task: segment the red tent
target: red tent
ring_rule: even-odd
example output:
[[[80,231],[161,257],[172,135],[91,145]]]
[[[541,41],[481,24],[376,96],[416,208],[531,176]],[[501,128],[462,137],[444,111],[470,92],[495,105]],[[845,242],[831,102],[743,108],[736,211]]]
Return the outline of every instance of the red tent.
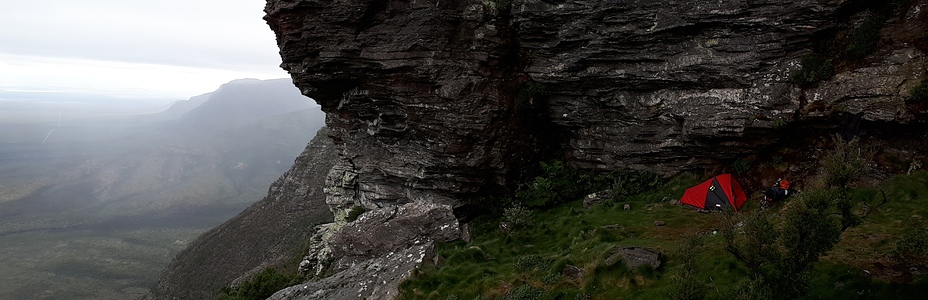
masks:
[[[720,209],[724,206],[730,206],[736,211],[738,211],[747,198],[743,190],[736,180],[729,174],[720,174],[702,183],[687,189],[681,199],[681,203],[696,207],[702,209]]]

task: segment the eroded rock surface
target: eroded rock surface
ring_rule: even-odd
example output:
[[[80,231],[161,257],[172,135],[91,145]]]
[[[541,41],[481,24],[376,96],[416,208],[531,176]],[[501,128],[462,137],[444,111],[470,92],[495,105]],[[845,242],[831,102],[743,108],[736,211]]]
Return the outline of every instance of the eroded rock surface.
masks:
[[[420,245],[416,245],[400,251],[388,253],[381,258],[362,261],[354,264],[342,271],[320,280],[297,285],[282,290],[269,297],[270,300],[325,299],[368,299],[372,300],[387,299],[394,299],[398,293],[398,286],[417,267],[425,260],[432,250],[434,242],[428,242]]]
[[[393,291],[398,280],[375,281],[363,270],[380,270],[392,255],[438,241],[456,238],[458,230],[451,211],[470,197],[512,189],[520,175],[543,158],[562,157],[572,166],[589,169],[635,168],[662,171],[702,166],[736,158],[776,142],[784,124],[794,121],[819,122],[826,127],[834,108],[861,113],[870,121],[908,122],[913,117],[899,105],[906,90],[925,73],[924,51],[909,47],[862,62],[813,88],[802,89],[790,83],[790,76],[800,68],[799,57],[810,52],[821,33],[838,28],[839,16],[855,9],[842,0],[762,1],[647,1],[639,0],[571,1],[513,0],[511,7],[496,7],[495,1],[343,0],[268,0],[266,21],[275,32],[284,67],[304,94],[318,101],[325,112],[340,157],[326,180],[327,201],[337,220],[317,233],[319,249],[303,263],[306,271],[334,268],[336,275],[277,294],[280,299],[355,299],[370,289],[351,291],[364,282],[374,282],[378,289]],[[390,276],[406,274],[419,262],[402,262]],[[356,221],[350,217],[357,209],[365,211]],[[910,20],[923,20],[918,11]]]
[[[312,249],[306,261],[308,270],[327,270],[334,275],[291,287],[274,294],[270,299],[393,299],[398,293],[399,284],[424,262],[430,259],[434,243],[459,239],[461,234],[458,223],[449,205],[419,202],[376,209],[365,212],[339,230],[333,231],[328,228],[331,224],[322,227],[319,231],[324,238],[313,245],[323,245],[324,249]]]

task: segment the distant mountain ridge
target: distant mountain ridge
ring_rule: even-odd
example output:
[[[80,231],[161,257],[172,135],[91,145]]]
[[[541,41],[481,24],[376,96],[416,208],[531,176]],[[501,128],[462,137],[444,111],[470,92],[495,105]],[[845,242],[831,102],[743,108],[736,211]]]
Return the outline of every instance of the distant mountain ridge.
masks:
[[[186,127],[194,126],[209,129],[227,128],[245,125],[268,117],[319,107],[316,103],[301,94],[298,89],[294,88],[290,79],[259,80],[253,79],[241,79],[224,84],[216,91],[208,94],[208,99],[201,104],[190,109],[175,120],[175,125]],[[201,101],[201,98],[193,97],[190,101]]]
[[[0,274],[22,274],[15,280],[0,279],[0,298],[25,299],[123,299],[135,297],[154,283],[158,273],[190,238],[228,219],[265,195],[270,184],[289,168],[306,144],[324,124],[324,116],[312,100],[303,96],[288,80],[249,80],[231,81],[215,91],[178,102],[160,113],[112,115],[105,118],[65,118],[60,125],[43,121],[30,124],[19,122],[6,130],[0,121],[0,142],[0,158]],[[50,235],[60,235],[54,243],[71,245],[64,248],[43,246],[40,242],[52,239]],[[55,285],[46,285],[41,282],[60,282]]]

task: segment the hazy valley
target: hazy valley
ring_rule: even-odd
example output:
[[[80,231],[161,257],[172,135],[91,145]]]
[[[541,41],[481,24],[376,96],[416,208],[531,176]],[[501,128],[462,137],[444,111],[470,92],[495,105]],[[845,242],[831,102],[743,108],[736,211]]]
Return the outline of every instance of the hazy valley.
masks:
[[[176,102],[169,106],[146,102],[130,105],[115,106],[106,99],[74,99],[47,97],[41,102],[24,94],[4,94],[0,103],[0,274],[5,274],[0,283],[0,299],[80,299],[125,299],[127,295],[141,295],[151,286],[164,265],[191,240],[204,231],[233,216],[265,195],[271,182],[291,167],[292,162],[325,121],[316,104],[301,95],[288,80],[237,80],[225,85],[215,92]]]

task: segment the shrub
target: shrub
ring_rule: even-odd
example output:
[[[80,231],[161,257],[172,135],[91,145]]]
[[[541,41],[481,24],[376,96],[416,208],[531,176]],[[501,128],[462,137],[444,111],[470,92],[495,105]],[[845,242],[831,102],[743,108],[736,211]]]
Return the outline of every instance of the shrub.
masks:
[[[834,149],[826,155],[823,162],[826,178],[826,183],[831,186],[844,189],[853,181],[859,178],[865,171],[872,159],[872,153],[868,150],[862,149],[859,142],[859,139],[855,138],[847,142],[843,141],[837,134],[832,138],[834,145]]]
[[[910,230],[897,241],[894,248],[891,253],[891,257],[895,262],[909,266],[928,267],[928,232],[919,226]]]
[[[544,295],[543,291],[530,285],[522,285],[515,289],[510,292],[509,299],[514,300],[536,300],[541,299]]]
[[[920,83],[911,90],[910,95],[910,102],[915,103],[923,103],[928,102],[928,76],[927,78],[922,79]]]
[[[579,172],[566,166],[560,161],[554,161],[547,163],[541,163],[543,174],[537,177],[528,185],[523,186],[516,193],[516,199],[527,207],[532,208],[547,208],[582,198],[590,193],[602,191],[611,188],[613,200],[621,201],[628,197],[654,190],[664,183],[664,179],[659,174],[648,172],[626,170],[594,175]]]
[[[791,80],[794,83],[803,87],[809,87],[821,81],[831,78],[834,74],[835,70],[831,62],[821,55],[814,54],[810,54],[801,58],[801,67],[799,71],[792,75]]]
[[[589,185],[580,174],[560,161],[554,161],[549,163],[541,163],[543,175],[536,177],[533,182],[516,193],[517,198],[525,205],[533,208],[548,207],[584,197],[588,190],[587,186]]]
[[[632,196],[655,190],[661,186],[665,181],[659,174],[645,171],[618,171],[611,174],[605,175],[605,177],[613,178],[611,187],[612,193],[612,199],[615,201],[623,201]]]
[[[346,219],[347,222],[352,222],[356,220],[359,216],[365,212],[366,212],[366,209],[361,206],[353,206],[349,211],[347,214]]]
[[[849,44],[845,51],[850,59],[861,59],[872,53],[876,50],[880,32],[885,22],[881,16],[875,15],[866,19],[861,25],[856,28],[855,32],[851,35]]]
[[[777,166],[780,166],[784,164],[784,160],[782,156],[780,156],[774,155],[776,156],[772,156],[772,163]]]
[[[678,300],[693,300],[704,299],[706,295],[706,286],[704,280],[700,280],[699,275],[699,271],[696,265],[696,256],[702,251],[703,241],[701,237],[697,235],[693,235],[686,238],[680,246],[675,252],[675,256],[678,256],[681,263],[681,268],[680,272],[672,277],[671,294],[671,299]]]
[[[750,170],[751,166],[751,161],[745,158],[741,158],[736,160],[735,160],[732,165],[732,169],[735,173],[740,174],[742,174]]]
[[[750,283],[758,286],[749,287],[752,295],[776,295],[785,299],[794,299],[807,295],[810,290],[812,266],[821,256],[835,245],[842,231],[841,223],[832,211],[834,203],[830,193],[807,192],[799,196],[784,216],[783,223],[777,226],[765,215],[757,215],[746,220],[743,229],[744,233],[735,237],[735,218],[730,215],[727,219],[723,233],[726,241],[726,249],[748,268],[750,279],[757,282]]]
[[[508,11],[510,7],[511,0],[483,0],[483,4],[490,8],[491,11],[495,14],[504,13]]]
[[[520,227],[531,226],[534,224],[533,219],[533,212],[529,209],[517,203],[513,206],[509,208],[504,209],[504,213],[503,218],[504,222],[509,225],[509,229],[514,229]]]
[[[290,285],[298,283],[299,276],[295,274],[289,274],[284,272],[280,272],[272,268],[264,269],[264,270],[247,281],[245,281],[234,287],[230,288],[224,288],[219,295],[219,300],[254,300],[265,299],[280,290]]]
[[[549,90],[547,86],[539,83],[532,83],[527,85],[520,89],[517,95],[517,100],[520,105],[524,107],[526,106],[537,97],[549,95]]]
[[[521,271],[542,270],[546,270],[554,263],[553,259],[544,258],[540,256],[535,254],[525,255],[517,257],[514,267],[518,270]]]

